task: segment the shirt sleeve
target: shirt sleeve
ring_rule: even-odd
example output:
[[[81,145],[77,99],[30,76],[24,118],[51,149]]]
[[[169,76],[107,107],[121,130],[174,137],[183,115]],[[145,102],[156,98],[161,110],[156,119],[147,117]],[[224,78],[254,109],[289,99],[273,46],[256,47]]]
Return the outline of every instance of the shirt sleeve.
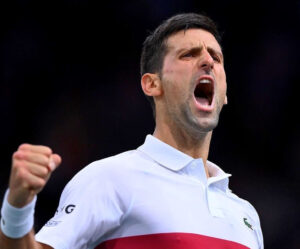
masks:
[[[257,231],[256,229],[259,246],[259,249],[264,249],[264,244],[263,235],[261,227],[260,222],[258,215],[257,216]]]
[[[62,193],[56,213],[42,228],[36,235],[36,240],[40,242],[51,246],[55,249],[81,249],[88,248],[101,238],[106,232],[116,227],[120,224],[124,211],[120,205],[118,195],[112,180],[105,170],[97,170],[103,166],[90,165],[76,175],[67,185]]]
[[[251,219],[254,223],[254,228],[257,240],[258,246],[259,249],[264,249],[264,244],[262,230],[261,228],[259,216],[255,208],[248,202],[249,209],[248,210],[248,214],[249,214]]]

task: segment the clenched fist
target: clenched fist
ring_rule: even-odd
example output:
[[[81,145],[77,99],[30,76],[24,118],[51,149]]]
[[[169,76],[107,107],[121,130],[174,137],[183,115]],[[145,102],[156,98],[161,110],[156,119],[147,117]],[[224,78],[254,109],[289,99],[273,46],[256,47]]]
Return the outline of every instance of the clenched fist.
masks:
[[[57,167],[61,162],[61,158],[58,154],[53,154],[52,150],[49,147],[37,145],[21,144],[18,149],[13,155],[12,160],[12,166],[9,184],[10,191],[8,197],[8,202],[12,205],[20,208],[31,202],[35,195],[41,191],[47,182],[51,174]]]

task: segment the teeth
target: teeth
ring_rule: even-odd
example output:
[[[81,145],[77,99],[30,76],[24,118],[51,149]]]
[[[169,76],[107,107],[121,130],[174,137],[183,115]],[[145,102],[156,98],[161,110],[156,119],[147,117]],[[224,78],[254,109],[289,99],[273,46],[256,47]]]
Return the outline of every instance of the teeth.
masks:
[[[204,79],[200,80],[200,83],[205,84],[208,84],[206,83],[210,84],[211,82],[211,80],[207,79]]]

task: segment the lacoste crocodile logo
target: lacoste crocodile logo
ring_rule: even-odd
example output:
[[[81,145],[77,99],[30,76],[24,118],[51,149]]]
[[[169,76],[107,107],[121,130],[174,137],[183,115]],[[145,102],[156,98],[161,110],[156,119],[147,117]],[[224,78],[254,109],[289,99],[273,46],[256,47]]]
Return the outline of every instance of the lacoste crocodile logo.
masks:
[[[246,226],[250,228],[252,231],[253,229],[251,224],[247,222],[247,218],[243,218],[243,220]]]

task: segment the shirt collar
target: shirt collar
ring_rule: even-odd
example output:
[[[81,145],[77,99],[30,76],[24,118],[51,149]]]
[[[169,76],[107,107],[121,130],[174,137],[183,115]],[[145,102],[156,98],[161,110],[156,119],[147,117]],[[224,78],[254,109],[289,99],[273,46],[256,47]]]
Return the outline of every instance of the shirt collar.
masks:
[[[208,179],[208,185],[214,184],[214,185],[218,187],[224,191],[227,191],[228,189],[229,182],[229,178],[231,175],[232,174],[225,173],[220,167],[213,163],[207,160],[206,165],[208,168],[209,173],[210,177]]]
[[[189,156],[169,145],[163,142],[155,137],[151,135],[147,135],[146,139],[144,144],[137,149],[139,150],[146,154],[159,164],[162,165],[167,168],[174,171],[178,171],[185,167],[187,165],[192,161],[193,161],[193,158]]]
[[[151,135],[147,135],[146,139],[144,144],[137,149],[142,152],[143,152],[159,164],[173,171],[179,171],[183,169],[193,161],[199,159],[195,159],[186,154],[163,142],[155,137]],[[226,173],[219,167],[215,164],[207,160],[206,164],[208,168],[209,173],[211,177],[207,179],[207,184],[209,185],[213,184],[219,187],[225,191],[228,187],[228,181],[229,183],[228,177],[232,175]]]

